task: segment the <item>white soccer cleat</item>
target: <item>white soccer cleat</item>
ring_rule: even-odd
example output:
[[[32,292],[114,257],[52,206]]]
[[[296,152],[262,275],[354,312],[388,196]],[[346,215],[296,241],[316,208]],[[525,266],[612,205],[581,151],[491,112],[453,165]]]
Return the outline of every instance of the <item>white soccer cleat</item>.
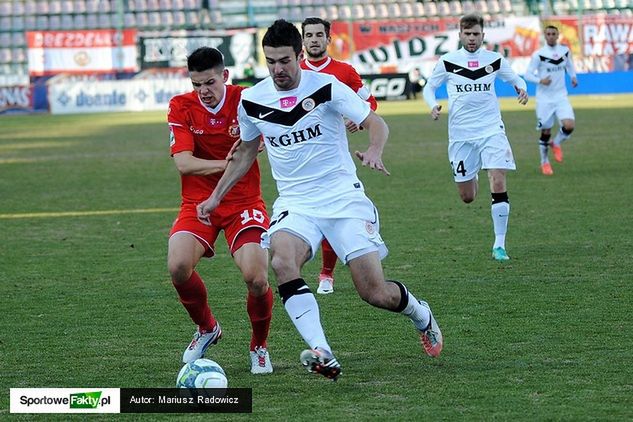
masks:
[[[203,357],[209,346],[215,345],[222,335],[222,331],[219,323],[216,322],[216,326],[212,331],[206,332],[201,332],[199,328],[195,333],[191,342],[184,352],[182,359],[183,363],[189,363],[194,361]]]
[[[334,292],[333,283],[334,285],[334,280],[331,276],[320,275],[319,278],[319,285],[317,291],[318,294],[330,294]]]
[[[420,334],[420,341],[426,354],[432,357],[438,357],[442,351],[443,345],[443,337],[439,327],[433,315],[427,302],[421,300],[417,301],[423,306],[428,309],[430,316],[430,322],[424,330],[419,330]]]
[[[302,364],[309,372],[322,375],[335,382],[342,372],[341,366],[331,352],[318,347],[315,349],[308,349],[303,351],[300,356],[300,360]]]
[[[255,347],[255,351],[250,351],[251,369],[251,374],[268,374],[273,372],[273,368],[270,359],[269,353],[265,347]]]

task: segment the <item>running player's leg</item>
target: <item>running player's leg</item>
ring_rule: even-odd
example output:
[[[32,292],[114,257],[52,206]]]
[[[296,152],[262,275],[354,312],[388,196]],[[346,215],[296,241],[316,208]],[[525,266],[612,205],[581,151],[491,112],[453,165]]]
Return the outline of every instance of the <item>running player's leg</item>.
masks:
[[[179,299],[189,314],[197,329],[191,342],[183,354],[183,362],[189,362],[202,357],[209,346],[216,343],[221,336],[221,329],[214,316],[207,301],[207,289],[202,279],[194,269],[198,262],[203,256],[212,256],[214,252],[212,246],[217,236],[217,230],[198,222],[194,210],[182,211],[171,231],[168,247],[168,268],[172,282],[178,294]]]
[[[268,252],[260,246],[259,241],[261,237],[262,229],[252,228],[241,233],[236,240],[237,244],[237,249],[233,254],[234,259],[242,274],[247,287],[247,311],[252,329],[250,342],[251,372],[257,374],[274,372],[270,359],[267,342],[272,317],[273,299],[272,290],[269,285],[267,276],[268,272]]]
[[[553,170],[548,158],[548,154],[551,143],[551,129],[554,123],[555,116],[554,112],[555,110],[551,104],[545,103],[542,101],[538,101],[536,108],[537,125],[536,129],[540,131],[540,136],[538,141],[541,173],[548,176],[553,175]]]
[[[247,207],[237,207],[225,213],[223,225],[227,242],[234,260],[240,270],[247,289],[246,307],[252,330],[249,350],[252,374],[258,374],[272,373],[273,369],[270,359],[267,342],[272,315],[273,295],[268,282],[268,251],[260,246],[262,234],[269,228],[269,220],[263,202],[256,202]]]
[[[567,140],[568,140],[575,128],[575,117],[574,112],[568,100],[559,103],[556,108],[556,114],[560,121],[560,126],[557,134],[552,143],[552,151],[557,162],[563,162],[563,157],[562,144]]]
[[[495,238],[492,250],[492,254],[493,258],[499,261],[507,261],[509,258],[506,252],[505,241],[507,232],[510,207],[507,191],[506,180],[506,171],[501,169],[489,169],[488,174],[490,185],[492,199],[491,208],[491,214],[493,222],[493,227]]]
[[[478,173],[481,168],[481,161],[479,153],[473,142],[449,142],[448,152],[454,178],[461,200],[465,203],[470,203],[474,201],[478,192]]]
[[[505,261],[509,259],[505,250],[505,243],[509,217],[510,213],[510,207],[507,190],[506,177],[507,170],[515,170],[516,167],[509,141],[504,133],[499,133],[486,138],[481,154],[482,158],[483,168],[488,170],[488,175],[492,200],[491,203],[491,214],[495,238],[492,250],[492,254],[493,258],[499,261]]]
[[[317,293],[322,294],[329,294],[334,292],[333,286],[334,282],[334,271],[338,258],[328,241],[324,239],[321,244],[322,260],[322,267],[318,279],[319,283]]]
[[[361,298],[373,306],[404,314],[410,318],[420,333],[425,351],[432,356],[438,356],[442,347],[441,332],[432,318],[430,310],[425,302],[418,301],[400,281],[385,280],[380,260],[387,255],[387,249],[379,233],[379,220],[377,210],[373,209],[371,213],[363,212],[359,206],[358,214],[365,218],[352,218],[328,219],[328,223],[322,226],[338,256],[342,257],[349,266],[354,284]],[[374,207],[369,200],[368,205]]]

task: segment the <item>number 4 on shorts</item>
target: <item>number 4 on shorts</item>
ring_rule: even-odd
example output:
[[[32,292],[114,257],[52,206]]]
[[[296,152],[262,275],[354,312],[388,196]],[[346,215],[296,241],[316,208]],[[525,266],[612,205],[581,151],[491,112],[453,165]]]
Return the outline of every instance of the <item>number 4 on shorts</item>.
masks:
[[[457,166],[455,166],[453,161],[451,161],[451,166],[453,170],[453,175],[456,176],[457,174],[458,173],[462,175],[463,178],[466,174],[466,172],[463,160],[462,160],[458,162]]]

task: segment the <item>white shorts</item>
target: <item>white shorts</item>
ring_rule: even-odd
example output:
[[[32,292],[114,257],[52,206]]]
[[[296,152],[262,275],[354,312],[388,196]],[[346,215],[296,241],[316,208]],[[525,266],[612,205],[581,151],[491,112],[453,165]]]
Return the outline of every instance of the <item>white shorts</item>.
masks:
[[[304,240],[311,248],[310,260],[313,258],[325,236],[339,258],[346,264],[353,259],[372,252],[378,252],[382,260],[387,255],[388,251],[379,233],[379,219],[377,211],[374,207],[374,217],[371,221],[358,218],[326,218],[312,217],[291,211],[282,211],[272,216],[269,230],[262,234],[261,247],[270,249],[270,240],[274,233],[281,231],[286,231]]]
[[[574,112],[568,99],[566,98],[555,103],[549,102],[537,102],[536,110],[537,122],[536,130],[550,129],[553,127],[556,117],[559,122],[566,119],[575,120]]]
[[[464,182],[474,179],[481,169],[494,169],[515,170],[516,166],[510,144],[505,133],[497,133],[486,137],[474,139],[466,141],[450,141],[448,147],[448,154],[454,177],[455,182]]]

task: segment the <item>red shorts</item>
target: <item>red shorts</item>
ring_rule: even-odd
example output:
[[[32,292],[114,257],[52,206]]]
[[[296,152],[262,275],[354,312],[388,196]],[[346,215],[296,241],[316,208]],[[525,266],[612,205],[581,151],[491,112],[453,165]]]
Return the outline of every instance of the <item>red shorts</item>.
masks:
[[[221,230],[224,230],[224,234],[231,253],[232,254],[246,243],[259,243],[261,234],[267,230],[270,222],[264,202],[260,200],[247,206],[242,205],[238,206],[221,206],[212,213],[210,220],[212,225],[203,224],[197,217],[196,205],[192,204],[183,205],[178,216],[174,222],[170,232],[170,237],[177,232],[184,232],[191,233],[206,249],[204,256],[211,257],[215,254],[214,249],[214,244]]]

